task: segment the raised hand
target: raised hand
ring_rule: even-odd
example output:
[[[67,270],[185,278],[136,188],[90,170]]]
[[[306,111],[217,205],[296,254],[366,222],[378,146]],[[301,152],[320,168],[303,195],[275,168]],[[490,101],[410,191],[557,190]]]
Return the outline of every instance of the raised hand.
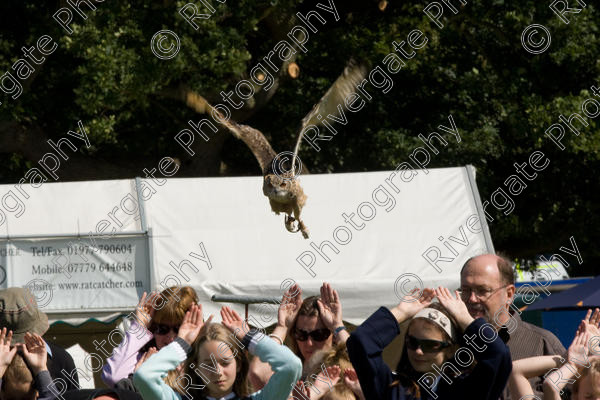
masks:
[[[463,332],[469,324],[475,319],[470,315],[466,305],[461,298],[457,290],[454,297],[448,289],[440,286],[435,290],[435,294],[441,305],[445,307],[450,314],[457,322]]]
[[[39,334],[27,332],[24,337],[25,345],[20,346],[23,352],[23,356],[27,362],[35,377],[41,371],[47,370],[47,351],[45,343]]]
[[[585,326],[585,330],[589,335],[590,339],[596,336],[600,337],[600,309],[596,308],[592,315],[592,309],[588,310],[587,314],[583,321]],[[588,348],[588,354],[591,354],[591,350]]]
[[[324,282],[320,290],[321,298],[317,300],[317,304],[320,314],[321,319],[327,328],[332,331],[343,324],[342,319],[342,306],[337,291],[332,288],[330,284]]]
[[[196,339],[200,334],[203,328],[210,323],[212,319],[212,314],[205,323],[203,322],[202,305],[193,304],[190,308],[186,313],[184,317],[183,321],[179,328],[178,332],[178,336],[184,340],[191,345]]]
[[[576,368],[587,361],[587,352],[588,354],[587,344],[590,337],[588,332],[586,332],[586,325],[585,321],[582,321],[569,348],[567,353],[568,357],[568,362]]]
[[[278,310],[278,320],[272,334],[278,337],[283,342],[287,336],[297,316],[302,304],[302,290],[298,284],[296,282],[288,288],[284,294]]]
[[[292,392],[290,396],[287,400],[308,399],[313,400],[311,396],[313,395],[309,387],[304,385],[303,381],[300,380],[299,379],[293,387]]]
[[[398,323],[402,322],[413,317],[417,312],[431,304],[432,301],[435,296],[434,289],[426,288],[421,291],[417,288],[415,288],[408,294],[410,295],[404,297],[402,301],[395,307],[390,310],[395,317]]]
[[[341,371],[340,367],[337,365],[333,365],[325,368],[326,374],[322,371],[318,374],[316,378],[310,387],[310,400],[315,400],[319,399],[329,392],[334,385],[337,384],[340,379]]]
[[[134,372],[138,370],[138,368],[154,354],[158,352],[157,348],[155,347],[150,347],[146,353],[139,359],[135,366],[134,371]]]
[[[296,283],[289,288],[284,294],[278,310],[278,320],[277,325],[288,330],[291,328],[302,304],[302,291],[299,285]]]
[[[154,300],[160,295],[155,292],[151,292],[147,298],[147,293],[143,291],[143,294],[136,308],[135,313],[135,317],[138,322],[148,328],[152,319],[154,315],[154,310],[153,306]]]
[[[364,394],[360,385],[358,377],[356,372],[354,368],[347,368],[344,372],[344,383],[349,387],[359,400],[365,400]]]
[[[7,332],[7,328],[2,328],[0,331],[0,377],[2,377],[8,366],[12,361],[17,351],[17,347],[10,348],[12,338],[13,334],[12,329]]]
[[[220,312],[222,319],[222,324],[228,328],[232,333],[234,333],[239,340],[243,339],[246,333],[248,333],[249,327],[239,315],[236,311],[227,306],[223,306]]]

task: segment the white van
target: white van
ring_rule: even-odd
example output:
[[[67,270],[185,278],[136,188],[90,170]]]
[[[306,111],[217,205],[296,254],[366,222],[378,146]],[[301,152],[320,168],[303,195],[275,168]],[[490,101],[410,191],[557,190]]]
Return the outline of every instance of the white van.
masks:
[[[561,262],[555,259],[547,262],[548,258],[541,259],[537,258],[534,263],[530,260],[526,262],[516,262],[513,266],[515,274],[515,282],[545,281],[548,280],[549,273],[539,272],[545,269],[553,268],[561,273],[559,277],[554,270],[551,276],[551,280],[559,280],[570,279],[565,267]]]

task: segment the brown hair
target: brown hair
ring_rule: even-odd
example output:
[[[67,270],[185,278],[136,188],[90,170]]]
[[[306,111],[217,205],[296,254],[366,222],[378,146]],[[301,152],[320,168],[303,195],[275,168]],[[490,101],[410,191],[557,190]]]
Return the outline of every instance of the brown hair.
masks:
[[[160,294],[162,307],[156,310],[150,323],[149,330],[153,331],[154,325],[162,324],[173,325],[177,325],[181,324],[186,313],[192,305],[198,303],[198,298],[194,289],[189,286],[180,287],[174,286],[163,290]],[[171,387],[175,389],[178,387],[176,380],[179,376],[179,370],[170,370],[164,380]],[[156,347],[156,342],[152,339],[141,351],[147,351],[151,347]]]
[[[500,252],[495,254],[499,257],[497,264],[502,282],[507,285],[512,284],[514,285],[515,281],[515,276],[511,260],[503,253]]]
[[[205,383],[196,371],[197,366],[203,364],[199,358],[200,350],[203,344],[209,341],[220,341],[225,343],[233,352],[235,360],[239,369],[236,375],[232,390],[241,398],[248,396],[250,393],[249,383],[247,377],[249,369],[249,362],[245,352],[239,347],[230,330],[220,323],[211,323],[206,328],[205,335],[198,337],[192,345],[192,353],[185,361],[183,369],[183,373],[188,375],[191,379],[192,384],[204,385]],[[187,394],[177,385],[172,387],[183,396]],[[201,391],[204,396],[208,395],[206,387]],[[195,370],[189,366],[194,363]],[[214,356],[222,358],[220,354]]]
[[[495,254],[498,258],[497,263],[496,263],[499,273],[501,282],[507,285],[514,285],[515,281],[515,277],[513,268],[512,263],[508,257],[502,252],[499,252]],[[464,270],[472,260],[479,256],[473,256],[466,261],[461,269],[460,273],[461,277]]]
[[[164,290],[159,295],[162,299],[162,308],[156,310],[150,324],[180,324],[191,305],[198,302],[198,298],[194,289],[188,286],[179,287],[175,286]]]
[[[10,398],[16,394],[11,391],[15,388],[10,384],[13,382],[23,383],[30,382],[30,393],[33,388],[33,376],[22,357],[18,352],[6,369],[4,376],[2,378],[2,384],[1,391]]]
[[[320,296],[310,296],[305,299],[302,304],[298,312],[298,316],[302,315],[305,316],[320,316],[319,308],[316,301],[320,299]],[[295,328],[295,321],[294,326]]]
[[[576,380],[572,387],[573,399],[577,396],[580,388],[580,384],[585,377],[589,377],[592,381],[592,387],[595,394],[598,395],[600,392],[600,358],[591,358],[589,367],[578,367],[578,372],[581,376]]]

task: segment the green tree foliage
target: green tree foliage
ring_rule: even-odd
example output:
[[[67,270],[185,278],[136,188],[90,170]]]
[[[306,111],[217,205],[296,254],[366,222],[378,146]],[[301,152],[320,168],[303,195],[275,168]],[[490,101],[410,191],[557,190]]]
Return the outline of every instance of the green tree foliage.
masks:
[[[282,67],[277,84],[267,93],[259,94],[232,117],[263,131],[276,151],[292,150],[300,121],[329,87],[352,56],[383,67],[382,59],[393,50],[392,41],[404,41],[411,30],[420,29],[429,41],[393,78],[393,89],[388,93],[369,87],[373,99],[361,112],[349,114],[349,123],[329,142],[321,141],[319,153],[304,143],[299,155],[313,173],[388,170],[407,159],[414,148],[423,144],[416,136],[432,132],[452,114],[463,139],[459,145],[448,135],[449,145],[431,160],[431,168],[474,164],[482,200],[486,200],[515,171],[514,163],[524,163],[535,149],[543,152],[551,162],[519,195],[514,195],[515,210],[507,216],[488,205],[494,221],[490,223],[495,246],[517,257],[556,252],[574,236],[585,261],[582,267],[572,264],[572,275],[594,275],[600,254],[595,245],[599,238],[598,176],[600,140],[597,122],[591,118],[578,136],[567,131],[562,152],[543,133],[561,115],[579,112],[581,103],[592,95],[589,87],[600,84],[599,67],[598,12],[591,3],[579,14],[569,14],[570,24],[563,23],[548,7],[550,2],[529,0],[507,3],[501,0],[468,3],[455,15],[446,10],[441,30],[422,13],[428,2],[390,2],[382,12],[375,1],[335,1],[341,20],[328,22],[309,38],[307,53],[298,52],[294,60],[300,67],[300,77],[292,80]],[[179,157],[183,166],[178,176],[255,175],[261,171],[245,145],[222,130],[207,143],[195,142],[195,157],[188,156],[172,139],[189,121],[206,117],[172,93],[184,86],[214,104],[221,102],[220,90],[232,90],[296,23],[295,13],[315,9],[317,1],[274,0],[210,2],[216,10],[210,19],[196,21],[201,27],[195,31],[177,12],[187,1],[98,2],[96,11],[86,11],[87,21],[76,15],[71,26],[73,33],[68,35],[51,17],[65,2],[36,2],[29,0],[5,0],[0,3],[0,72],[7,71],[22,54],[21,46],[32,46],[41,35],[51,35],[60,47],[47,59],[18,99],[0,98],[1,159],[4,166],[0,177],[5,182],[16,182],[45,150],[44,139],[61,137],[81,119],[87,128],[92,145],[75,164],[65,166],[65,180],[133,177],[165,155]],[[160,60],[150,52],[150,38],[160,29],[171,29],[181,37],[181,52],[172,60]],[[520,37],[524,28],[533,23],[544,24],[553,35],[550,49],[535,56],[523,50]]]

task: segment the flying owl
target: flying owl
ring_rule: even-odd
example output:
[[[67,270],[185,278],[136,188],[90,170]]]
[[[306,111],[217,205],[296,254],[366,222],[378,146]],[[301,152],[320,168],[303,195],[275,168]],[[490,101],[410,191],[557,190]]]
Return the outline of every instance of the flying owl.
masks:
[[[292,157],[282,158],[275,152],[266,138],[260,131],[247,125],[239,124],[234,121],[225,119],[218,111],[210,107],[216,113],[222,116],[219,122],[237,138],[243,141],[251,150],[258,162],[263,174],[263,194],[268,197],[271,210],[276,214],[285,213],[284,224],[287,230],[292,233],[301,232],[304,238],[309,238],[309,231],[300,216],[307,198],[297,178],[295,163],[305,129],[311,125],[321,125],[324,117],[330,114],[338,117],[338,105],[345,107],[345,98],[354,92],[367,73],[367,67],[363,64],[357,63],[354,59],[350,59],[343,72],[320,100],[302,120],[300,126],[299,133]],[[288,166],[284,168],[286,161]]]

